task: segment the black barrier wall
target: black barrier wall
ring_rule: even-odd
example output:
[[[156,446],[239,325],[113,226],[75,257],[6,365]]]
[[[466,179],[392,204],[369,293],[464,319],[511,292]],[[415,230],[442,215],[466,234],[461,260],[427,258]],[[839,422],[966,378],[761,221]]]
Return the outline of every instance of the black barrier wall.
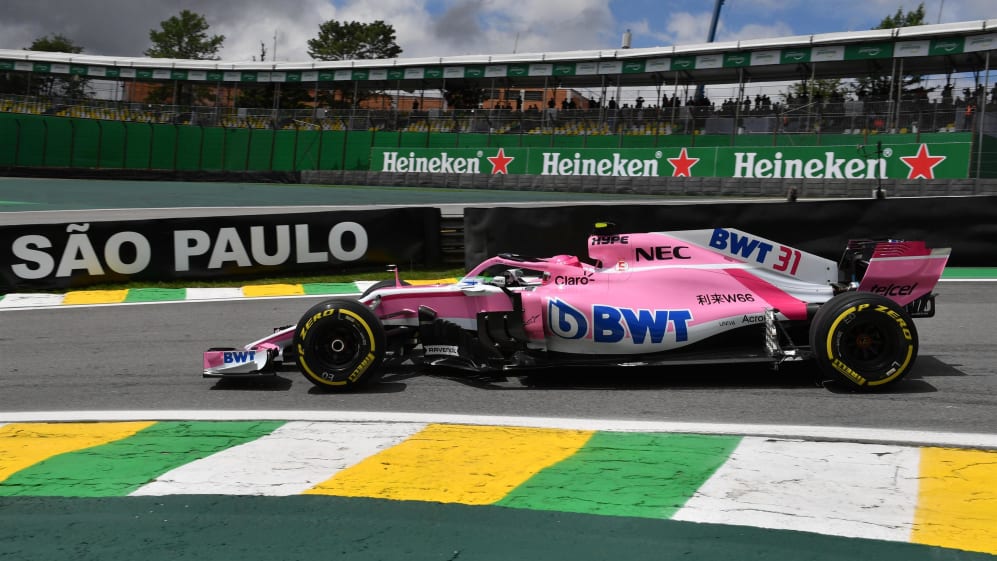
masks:
[[[117,282],[254,278],[260,276],[322,274],[377,269],[392,263],[404,267],[434,267],[440,265],[440,211],[434,207],[286,214],[10,226],[0,227],[0,291],[9,292],[27,289],[62,289]]]
[[[533,208],[465,208],[465,266],[469,268],[486,258],[504,252],[540,257],[561,254],[587,255],[587,239],[596,221],[614,221],[619,233],[701,229],[720,227],[735,228],[837,261],[849,239],[894,239],[925,240],[930,247],[952,247],[951,266],[993,266],[997,256],[997,197],[944,197],[792,202],[727,203],[684,205],[657,204],[581,206]]]

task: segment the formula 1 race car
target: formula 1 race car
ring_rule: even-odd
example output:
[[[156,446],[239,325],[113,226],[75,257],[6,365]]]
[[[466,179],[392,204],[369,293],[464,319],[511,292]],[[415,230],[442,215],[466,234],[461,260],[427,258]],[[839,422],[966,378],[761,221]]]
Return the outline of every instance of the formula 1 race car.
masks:
[[[896,383],[910,371],[918,353],[918,335],[912,319],[934,316],[935,289],[951,250],[928,248],[923,241],[850,240],[839,263],[731,228],[624,234],[615,233],[611,224],[599,224],[588,240],[588,263],[568,254],[538,259],[505,253],[482,262],[454,284],[411,286],[398,278],[373,285],[360,298],[337,297],[312,306],[298,321],[242,348],[215,348],[204,353],[204,377],[242,377],[274,374],[278,366],[293,363],[314,385],[331,390],[351,390],[373,382],[384,372],[404,364],[452,367],[474,371],[525,371],[554,366],[624,366],[767,361],[775,367],[784,361],[815,360],[824,379],[836,379],[862,389],[881,389]]]

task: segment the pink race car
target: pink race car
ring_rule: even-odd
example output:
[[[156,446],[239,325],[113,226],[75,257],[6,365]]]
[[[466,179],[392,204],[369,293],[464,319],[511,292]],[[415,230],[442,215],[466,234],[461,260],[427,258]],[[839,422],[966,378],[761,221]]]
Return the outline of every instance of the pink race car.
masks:
[[[360,298],[334,298],[311,307],[298,322],[239,349],[218,347],[204,353],[204,377],[242,377],[274,374],[278,366],[293,362],[309,381],[328,390],[352,390],[377,380],[382,372],[402,363],[431,366],[442,365],[475,371],[534,369],[552,366],[624,366],[758,361],[777,365],[785,361],[815,359],[825,379],[837,379],[863,389],[882,389],[899,381],[911,370],[918,352],[918,336],[912,319],[934,316],[934,290],[951,250],[931,249],[919,241],[850,241],[839,263],[731,228],[623,234],[614,233],[610,224],[599,224],[588,240],[589,261],[565,254],[543,259],[504,254],[485,260],[455,284],[411,286],[397,278],[371,286]]]

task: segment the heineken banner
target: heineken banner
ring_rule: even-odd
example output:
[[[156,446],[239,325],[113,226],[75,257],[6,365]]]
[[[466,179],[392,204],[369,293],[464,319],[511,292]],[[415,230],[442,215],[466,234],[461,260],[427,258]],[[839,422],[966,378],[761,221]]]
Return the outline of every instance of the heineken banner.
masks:
[[[371,167],[373,171],[400,173],[570,175],[632,177],[698,177],[844,179],[959,179],[968,177],[971,144],[967,142],[948,143],[917,143],[874,146],[744,147],[605,149],[535,148],[372,149]]]

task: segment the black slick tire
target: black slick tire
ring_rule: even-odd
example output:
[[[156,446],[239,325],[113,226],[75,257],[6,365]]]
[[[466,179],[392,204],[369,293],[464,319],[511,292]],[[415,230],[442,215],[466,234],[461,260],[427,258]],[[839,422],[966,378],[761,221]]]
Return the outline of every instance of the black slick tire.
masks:
[[[318,387],[333,391],[347,391],[363,387],[379,378],[386,346],[384,329],[378,317],[361,303],[351,299],[331,299],[314,306],[302,316],[295,331],[294,346],[298,368],[308,380]]]
[[[918,351],[918,335],[912,319],[904,309],[889,298],[868,292],[847,292],[836,296],[821,306],[814,317],[810,329],[810,342],[816,361],[824,374],[833,379],[843,381],[855,388],[870,391],[882,390],[897,383],[907,375],[914,365]]]

